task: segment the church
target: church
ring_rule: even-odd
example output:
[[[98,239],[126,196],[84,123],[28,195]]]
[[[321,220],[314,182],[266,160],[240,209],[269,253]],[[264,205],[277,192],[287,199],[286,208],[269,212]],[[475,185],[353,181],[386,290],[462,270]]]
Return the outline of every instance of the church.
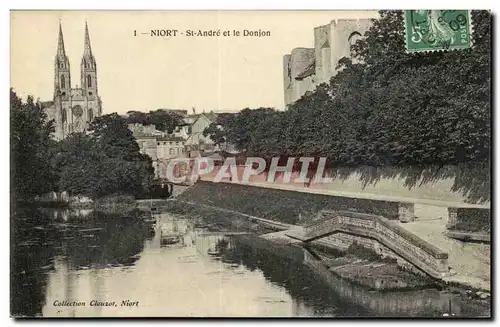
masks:
[[[59,24],[59,31],[57,52],[55,57],[54,90],[53,101],[43,102],[41,104],[47,115],[49,120],[54,120],[55,130],[54,138],[58,140],[62,140],[72,133],[85,132],[90,122],[96,117],[102,115],[102,107],[101,100],[98,93],[97,72],[97,67],[95,58],[92,53],[89,32],[87,23],[85,23],[84,42],[84,49],[80,66],[81,70],[80,81],[80,85],[72,89],[71,79],[70,62],[65,52],[63,33],[61,24]]]

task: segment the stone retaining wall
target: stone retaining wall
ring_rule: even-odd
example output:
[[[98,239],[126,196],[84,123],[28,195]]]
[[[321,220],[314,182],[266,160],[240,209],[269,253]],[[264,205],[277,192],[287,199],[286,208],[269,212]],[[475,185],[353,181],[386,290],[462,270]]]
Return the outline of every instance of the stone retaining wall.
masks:
[[[351,211],[379,215],[391,219],[399,219],[400,203],[396,202],[342,197],[285,190],[258,187],[248,185],[225,183],[214,183],[206,181],[199,181],[195,185],[179,195],[178,199],[184,201],[194,201],[199,204],[214,205],[225,209],[237,211],[246,214],[291,224],[300,224],[302,218],[314,216],[318,212],[323,209]]]
[[[313,268],[316,275],[320,277],[335,289],[341,298],[348,299],[351,303],[371,309],[379,316],[402,317],[410,317],[427,315],[431,316],[441,316],[443,313],[452,314],[459,316],[473,312],[478,316],[483,315],[489,316],[489,312],[482,312],[481,308],[476,307],[476,303],[472,300],[468,299],[463,299],[448,292],[441,292],[429,289],[414,291],[392,292],[374,292],[352,284],[331,273],[323,263],[315,258],[306,250],[304,250],[304,263]]]
[[[311,183],[307,189],[320,190],[327,190],[356,193],[362,197],[368,195],[373,195],[395,197],[404,197],[412,199],[461,203],[490,204],[490,169],[489,165],[475,163],[456,166],[414,167],[370,167],[366,166],[337,168],[327,172],[327,176],[333,179],[328,183]],[[283,173],[279,172],[274,179],[273,185],[290,185],[300,187],[305,183],[296,181],[299,177],[300,172],[296,171],[291,174],[290,182],[285,182]],[[265,173],[250,176],[250,183],[265,183],[269,176]],[[218,172],[218,166],[212,172],[202,176],[203,180],[213,180]],[[236,169],[239,181],[242,177],[246,166],[238,166]],[[229,178],[223,178],[222,181],[229,181]]]
[[[339,232],[375,240],[382,245],[377,247],[379,253],[386,253],[394,252],[397,258],[405,260],[433,277],[440,278],[448,274],[447,254],[427,243],[401,227],[391,224],[388,218],[398,219],[399,211],[399,203],[394,202],[340,197],[291,191],[228,183],[214,183],[206,181],[200,181],[179,196],[176,200],[194,203],[204,206],[215,207],[248,215],[295,225],[303,223],[300,219],[306,216],[316,216],[319,212],[323,212],[323,219],[316,220],[306,227],[308,240],[323,237],[328,233]]]
[[[474,208],[464,208],[448,207],[448,213],[449,217],[448,222],[447,229],[454,231],[470,232],[477,233],[490,233],[491,227],[491,213],[490,209]]]

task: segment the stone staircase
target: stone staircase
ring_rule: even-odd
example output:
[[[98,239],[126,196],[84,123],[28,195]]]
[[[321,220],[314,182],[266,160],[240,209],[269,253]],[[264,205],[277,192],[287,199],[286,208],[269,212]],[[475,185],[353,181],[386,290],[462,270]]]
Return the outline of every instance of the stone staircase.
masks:
[[[331,235],[337,233],[355,235],[353,239],[362,239],[364,243],[369,245],[379,253],[388,253],[387,249],[393,252],[397,258],[401,258],[425,273],[435,278],[442,278],[449,275],[448,258],[448,254],[387,219],[379,216],[343,211],[334,211],[322,210],[314,221],[306,226],[293,228],[285,233],[289,237],[306,242],[325,239]],[[334,243],[331,247],[335,247]]]

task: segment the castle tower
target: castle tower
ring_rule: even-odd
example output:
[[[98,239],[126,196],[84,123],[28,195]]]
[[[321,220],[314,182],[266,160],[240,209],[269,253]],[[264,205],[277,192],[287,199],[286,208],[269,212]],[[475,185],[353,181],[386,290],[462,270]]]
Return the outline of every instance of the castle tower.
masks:
[[[70,65],[68,57],[66,55],[65,51],[63,35],[61,23],[59,25],[58,47],[55,59],[55,66],[54,89],[54,96],[65,98],[70,96],[71,85],[70,72]]]

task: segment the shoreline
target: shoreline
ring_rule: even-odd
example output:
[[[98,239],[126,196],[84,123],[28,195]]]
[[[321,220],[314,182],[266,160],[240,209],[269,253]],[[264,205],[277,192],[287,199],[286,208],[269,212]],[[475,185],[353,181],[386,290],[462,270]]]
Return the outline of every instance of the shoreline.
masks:
[[[233,214],[243,218],[251,223],[256,223],[264,227],[274,230],[275,232],[259,235],[259,237],[278,244],[286,244],[290,245],[303,243],[301,241],[293,239],[285,235],[285,231],[297,228],[303,228],[299,225],[293,225],[271,220],[249,215],[230,210],[189,201],[185,201],[174,199],[168,202],[171,204],[182,204],[186,205],[215,211]],[[467,296],[474,295],[474,297],[483,297],[483,299],[491,297],[491,291],[487,289],[481,288],[467,283],[455,281],[448,278],[441,280],[437,280],[437,284],[442,288],[453,290]],[[175,205],[172,205],[162,208],[169,211],[169,209],[175,209]]]

